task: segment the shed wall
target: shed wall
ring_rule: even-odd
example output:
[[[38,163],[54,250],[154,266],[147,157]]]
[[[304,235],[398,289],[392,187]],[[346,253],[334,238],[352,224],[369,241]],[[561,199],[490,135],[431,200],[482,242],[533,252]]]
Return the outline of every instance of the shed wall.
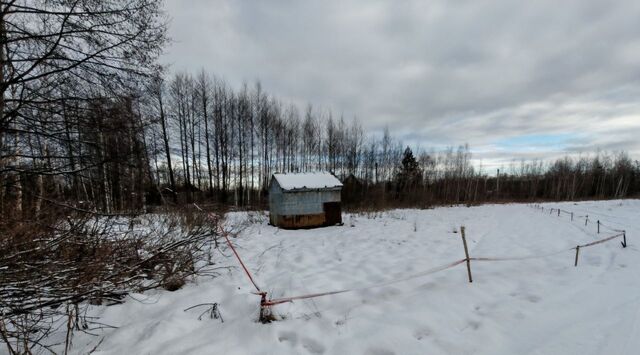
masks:
[[[282,190],[278,184],[274,181],[272,181],[269,191],[269,208],[271,214],[281,214],[280,212],[283,200],[283,194]]]
[[[281,201],[273,201],[279,204],[276,209],[276,213],[282,215],[304,215],[324,213],[323,206],[324,202],[340,202],[340,191],[321,191],[285,192],[281,194]]]

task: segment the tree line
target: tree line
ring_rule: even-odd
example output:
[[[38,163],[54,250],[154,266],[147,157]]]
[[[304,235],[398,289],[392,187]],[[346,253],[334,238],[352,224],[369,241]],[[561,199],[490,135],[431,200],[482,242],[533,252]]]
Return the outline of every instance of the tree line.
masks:
[[[46,111],[13,120],[3,134],[1,206],[7,213],[37,215],[44,200],[63,201],[81,208],[106,212],[142,210],[155,205],[178,205],[194,202],[207,202],[240,207],[263,208],[270,177],[275,172],[330,171],[345,182],[344,200],[347,207],[376,206],[427,206],[435,204],[547,199],[622,198],[638,194],[639,164],[623,153],[611,155],[603,153],[577,158],[565,157],[553,162],[536,161],[513,163],[501,172],[490,171],[474,166],[468,145],[437,151],[419,150],[414,152],[392,136],[388,128],[379,137],[366,133],[357,119],[348,119],[309,105],[303,109],[284,103],[266,92],[259,82],[234,89],[223,80],[201,70],[195,75],[180,73],[168,76],[156,71],[143,79],[143,84],[118,96],[97,95],[81,100],[66,98],[48,106]]]
[[[357,196],[347,201],[357,206],[367,206],[377,200],[384,201],[386,195],[391,206],[426,207],[436,204],[475,204],[488,202],[537,201],[551,201],[593,199],[618,199],[636,196],[640,193],[640,162],[632,160],[625,152],[610,154],[599,152],[592,155],[573,157],[566,156],[553,161],[531,160],[513,161],[492,174],[475,167],[470,163],[471,155],[468,146],[459,146],[456,151],[452,148],[437,154],[422,152],[415,158],[409,146],[405,149],[402,160],[395,173],[395,179],[384,182],[384,186],[375,186],[368,193],[354,183],[345,187]]]

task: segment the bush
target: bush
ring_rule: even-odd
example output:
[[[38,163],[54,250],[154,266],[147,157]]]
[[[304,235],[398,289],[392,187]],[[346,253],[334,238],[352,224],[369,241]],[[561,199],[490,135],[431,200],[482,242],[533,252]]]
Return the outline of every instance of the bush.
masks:
[[[62,322],[67,324],[67,340],[72,330],[84,330],[90,327],[90,320],[82,318],[82,308],[88,304],[111,304],[120,302],[126,294],[161,287],[172,292],[184,286],[189,277],[199,272],[203,266],[211,263],[211,249],[217,245],[217,221],[210,221],[203,213],[191,210],[183,210],[154,215],[109,216],[57,208],[44,211],[37,220],[3,220],[0,225],[0,338],[6,343],[10,353],[15,354],[47,349],[47,345],[42,343]]]

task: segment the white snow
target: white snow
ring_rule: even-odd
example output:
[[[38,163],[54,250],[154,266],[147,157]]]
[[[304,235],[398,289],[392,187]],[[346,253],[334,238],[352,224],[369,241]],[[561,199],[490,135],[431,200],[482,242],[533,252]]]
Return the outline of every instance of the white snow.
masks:
[[[640,236],[640,200],[617,201],[545,204],[545,214],[523,204],[439,208],[428,210],[396,210],[388,212],[344,216],[345,225],[309,230],[281,230],[267,225],[265,219],[243,213],[230,214],[228,223],[252,220],[233,242],[259,284],[273,297],[279,297],[365,286],[406,277],[465,257],[458,227],[465,226],[471,256],[530,256],[566,249],[612,235],[609,230],[597,235],[595,224],[584,225],[584,219],[548,214],[548,207],[559,207],[627,231],[628,247],[623,250],[618,239],[580,250],[579,267],[573,267],[575,252],[570,251],[546,258],[493,262],[472,262],[473,283],[468,283],[465,264],[438,273],[381,287],[276,305],[274,310],[283,320],[265,325],[256,322],[259,298],[229,250],[224,251],[229,257],[218,256],[219,266],[234,266],[233,270],[213,279],[203,278],[176,292],[157,291],[142,295],[134,295],[122,305],[93,307],[90,314],[101,317],[99,321],[119,328],[93,331],[97,336],[77,334],[73,341],[75,353],[86,353],[104,338],[94,354],[457,354],[636,354],[640,346],[640,260],[639,256]],[[183,312],[187,307],[206,302],[218,302],[224,321],[198,317],[204,308]]]
[[[324,188],[341,187],[342,183],[333,175],[329,173],[319,173],[280,174],[273,174],[274,177],[283,190],[304,189],[313,189]]]

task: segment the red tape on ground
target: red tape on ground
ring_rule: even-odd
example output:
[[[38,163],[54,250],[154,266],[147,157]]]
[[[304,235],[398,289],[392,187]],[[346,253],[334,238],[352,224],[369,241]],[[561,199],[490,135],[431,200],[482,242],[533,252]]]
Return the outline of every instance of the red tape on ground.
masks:
[[[579,246],[581,248],[587,247],[595,245],[606,242],[607,241],[620,237],[624,235],[624,233],[622,233],[610,237],[599,240]],[[571,248],[574,249],[576,248]]]
[[[220,232],[225,239],[228,245],[232,251],[249,279],[260,295],[264,293],[257,284],[246,266],[242,260],[240,256],[228,237],[228,233],[223,230],[222,227],[219,227]],[[210,220],[215,221],[216,219],[212,216],[212,212],[206,215]],[[192,204],[200,211],[204,212],[196,203]]]
[[[231,249],[244,270],[249,279],[254,286],[258,292],[262,292],[260,288],[254,280],[251,274],[243,262],[238,253],[231,242],[226,232],[222,233],[228,245]]]
[[[471,257],[470,260],[475,261],[506,261],[523,260],[530,259],[543,258],[557,255],[571,250],[576,250],[576,246],[568,249],[564,249],[556,252],[545,254],[527,256],[519,257]],[[623,233],[612,236],[585,244],[578,246],[581,248],[587,247],[595,245],[606,242],[619,237],[623,236]]]
[[[612,231],[620,233],[625,233],[625,230],[616,229],[612,227],[602,223],[601,221],[599,226],[604,227]]]
[[[337,294],[350,292],[370,289],[374,288],[387,286],[393,284],[406,281],[413,279],[422,277],[442,271],[456,266],[465,262],[467,259],[463,259],[444,265],[402,278],[356,288],[339,290],[321,293],[317,293],[298,296],[280,298],[269,300],[264,304],[270,306],[290,302],[297,300],[313,298]]]

